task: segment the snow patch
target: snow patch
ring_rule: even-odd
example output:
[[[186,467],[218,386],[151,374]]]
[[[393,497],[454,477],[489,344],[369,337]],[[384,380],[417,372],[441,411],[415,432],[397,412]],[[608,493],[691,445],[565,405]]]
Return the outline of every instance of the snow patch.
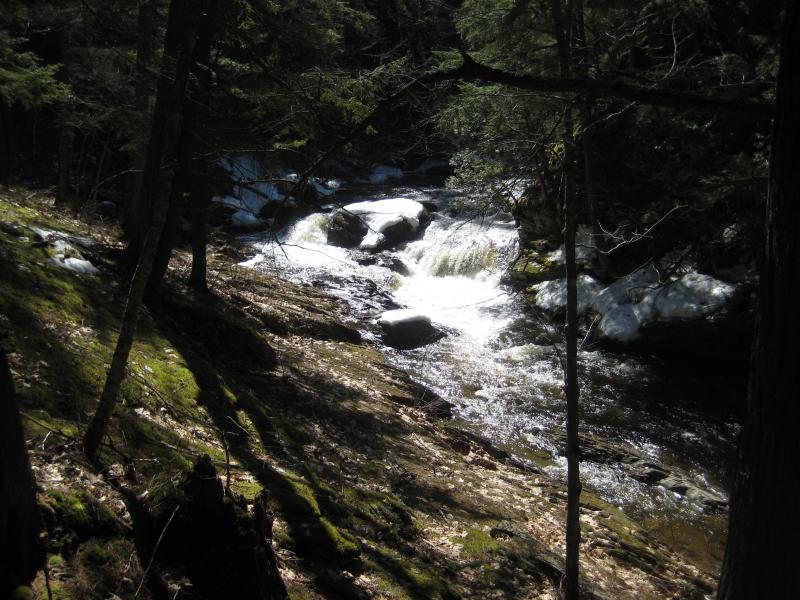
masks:
[[[691,319],[706,316],[722,308],[731,298],[735,291],[735,287],[707,275],[693,272],[684,275],[678,280],[670,284],[655,297],[655,308],[660,317],[664,319]]]
[[[558,279],[544,282],[533,286],[536,291],[536,297],[535,302],[538,307],[548,312],[556,312],[565,308],[567,300],[567,290],[566,279]],[[580,274],[577,280],[578,302],[578,312],[582,313],[586,311],[594,298],[602,288],[602,285],[589,275]]]
[[[332,182],[336,182],[340,184],[335,187],[328,185],[329,182],[322,183],[316,178],[314,178],[309,181],[317,193],[324,197],[334,195],[340,186],[342,184],[336,180],[329,180]]]
[[[404,174],[402,170],[396,167],[382,165],[378,165],[373,168],[369,178],[370,183],[375,184],[381,184],[385,183],[390,179],[398,179],[402,178]]]
[[[87,238],[72,235],[65,232],[34,227],[29,227],[35,234],[44,241],[52,242],[57,248],[59,244],[65,243],[70,246],[79,246],[85,249],[91,248],[96,243],[92,240]]]
[[[576,258],[577,262],[589,263],[593,260],[597,252],[593,236],[591,229],[585,226],[579,226],[576,235]],[[562,245],[557,249],[547,254],[546,259],[556,264],[564,265],[566,260],[564,246]]]
[[[213,200],[240,210],[232,216],[232,221],[235,225],[237,219],[241,222],[244,218],[239,212],[248,212],[253,219],[259,214],[264,205],[270,202],[279,202],[285,200],[285,196],[278,191],[277,187],[268,181],[270,175],[261,163],[253,155],[243,154],[242,155],[228,156],[219,159],[218,164],[229,172],[233,181],[239,185],[235,185],[231,196],[217,197]],[[292,173],[286,173],[287,177],[291,177]]]
[[[640,337],[642,327],[650,323],[674,320],[692,320],[704,317],[723,309],[733,296],[736,290],[734,286],[704,274],[689,272],[677,279],[661,285],[656,267],[650,264],[604,287],[585,273],[578,276],[578,312],[582,313],[590,308],[600,316],[599,330],[607,338],[625,343],[634,341]],[[566,279],[547,281],[534,287],[536,294],[535,303],[540,308],[550,313],[565,309],[566,303]]]
[[[34,227],[29,228],[41,239],[51,244],[56,253],[50,257],[49,262],[63,269],[82,274],[96,275],[101,271],[89,261],[83,258],[78,248],[89,249],[96,243],[90,239],[72,235],[64,232]]]
[[[90,262],[90,261],[73,257],[65,257],[62,255],[57,255],[51,258],[51,262],[67,270],[83,274],[94,275],[98,275],[101,271]]]
[[[349,213],[362,216],[368,228],[368,232],[361,242],[360,247],[366,249],[375,249],[386,239],[384,233],[387,229],[404,221],[408,222],[415,231],[420,225],[420,219],[425,209],[421,203],[407,198],[394,198],[374,201],[365,201],[347,205],[342,209]]]
[[[239,210],[231,216],[231,221],[234,226],[246,228],[260,226],[263,222],[263,220],[257,217],[251,212],[244,210]]]

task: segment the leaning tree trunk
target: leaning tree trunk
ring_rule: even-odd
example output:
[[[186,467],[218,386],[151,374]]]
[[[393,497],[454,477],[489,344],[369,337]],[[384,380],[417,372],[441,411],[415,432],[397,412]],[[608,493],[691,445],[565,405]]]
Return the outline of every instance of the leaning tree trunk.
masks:
[[[137,324],[139,312],[152,268],[153,261],[169,207],[167,195],[171,173],[175,161],[182,116],[182,109],[197,29],[195,20],[196,8],[193,0],[172,0],[170,4],[164,54],[150,136],[141,196],[154,211],[136,249],[137,259],[117,343],[98,408],[84,438],[84,451],[89,460],[96,461],[101,443],[116,404],[118,393],[123,379]]]
[[[731,504],[728,539],[718,594],[720,600],[741,600],[759,598],[800,598],[800,571],[794,545],[800,536],[800,521],[797,517],[797,491],[800,487],[800,471],[796,468],[800,455],[800,372],[794,353],[800,333],[800,316],[797,310],[797,299],[800,295],[800,115],[800,8],[796,2],[789,2],[786,11],[773,133],[766,218],[766,246],[761,267],[758,318],[753,353],[747,411],[740,440],[738,473]]]
[[[43,555],[39,537],[41,526],[37,507],[35,481],[28,458],[24,434],[16,401],[12,379],[5,355],[0,350],[0,599],[9,597],[16,586],[29,584],[42,563]]]

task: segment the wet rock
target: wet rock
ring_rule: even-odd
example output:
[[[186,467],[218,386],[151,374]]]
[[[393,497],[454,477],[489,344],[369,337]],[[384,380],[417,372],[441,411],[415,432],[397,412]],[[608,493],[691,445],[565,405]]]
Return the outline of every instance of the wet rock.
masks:
[[[434,213],[440,211],[439,206],[436,202],[432,201],[421,201],[421,203],[429,213]]]
[[[525,250],[513,264],[508,273],[507,278],[510,283],[515,283],[523,285],[532,285],[556,279],[562,277],[564,272],[564,266],[547,258],[544,254],[531,250]]]
[[[368,231],[368,227],[361,217],[355,214],[342,210],[335,213],[329,222],[327,228],[327,244],[348,248],[357,247],[361,242]]]
[[[430,344],[444,337],[444,333],[431,324],[430,318],[413,310],[404,309],[385,312],[378,320],[378,324],[383,331],[383,339],[386,344],[398,349],[412,349]]]
[[[399,258],[389,255],[384,254],[372,255],[366,254],[363,256],[356,258],[356,262],[363,266],[377,266],[389,269],[391,271],[403,276],[408,276],[410,271],[406,264]]]

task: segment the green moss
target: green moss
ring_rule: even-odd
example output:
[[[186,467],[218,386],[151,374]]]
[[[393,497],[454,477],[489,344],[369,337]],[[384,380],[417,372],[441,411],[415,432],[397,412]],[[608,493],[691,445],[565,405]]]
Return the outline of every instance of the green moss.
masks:
[[[293,493],[282,498],[283,509],[296,514],[309,516],[313,515],[319,517],[322,513],[312,488],[297,476],[289,475],[287,479]]]
[[[96,535],[110,535],[119,531],[119,523],[115,514],[106,506],[102,504],[86,491],[80,490],[74,493],[68,493],[57,490],[48,490],[45,502],[51,513],[55,522],[51,524],[60,529],[74,532],[81,540]]]
[[[34,595],[33,591],[30,587],[26,586],[19,586],[12,592],[11,596],[11,600],[34,600]]]
[[[451,541],[462,546],[462,554],[465,558],[474,560],[488,557],[497,553],[501,547],[498,541],[491,537],[487,532],[476,529],[469,529],[464,538],[458,537],[451,538]]]
[[[432,567],[412,561],[394,550],[378,546],[369,548],[371,557],[365,562],[365,566],[379,577],[379,586],[386,595],[392,598],[413,600],[430,599],[450,600],[461,597],[448,582],[436,574]]]
[[[237,480],[231,481],[231,488],[233,492],[242,496],[249,500],[253,500],[263,488],[259,483],[255,482]]]
[[[321,517],[320,522],[326,535],[333,543],[335,547],[335,551],[340,555],[344,557],[354,557],[359,554],[360,548],[357,540],[348,532],[335,526],[327,518]]]
[[[518,260],[512,266],[511,273],[513,278],[529,285],[563,277],[563,266],[547,258],[543,255],[533,250],[526,250]]]

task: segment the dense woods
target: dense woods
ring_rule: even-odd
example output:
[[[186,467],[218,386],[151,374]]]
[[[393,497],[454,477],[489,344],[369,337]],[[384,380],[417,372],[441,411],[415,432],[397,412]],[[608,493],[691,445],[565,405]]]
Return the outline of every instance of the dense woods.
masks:
[[[792,2],[544,0],[118,0],[6,1],[0,8],[0,339],[3,351],[0,464],[0,596],[20,598],[475,598],[794,597],[800,590],[784,540],[797,530],[789,513],[797,476],[789,466],[799,453],[791,344],[799,329],[792,307],[797,270],[798,9]]]

